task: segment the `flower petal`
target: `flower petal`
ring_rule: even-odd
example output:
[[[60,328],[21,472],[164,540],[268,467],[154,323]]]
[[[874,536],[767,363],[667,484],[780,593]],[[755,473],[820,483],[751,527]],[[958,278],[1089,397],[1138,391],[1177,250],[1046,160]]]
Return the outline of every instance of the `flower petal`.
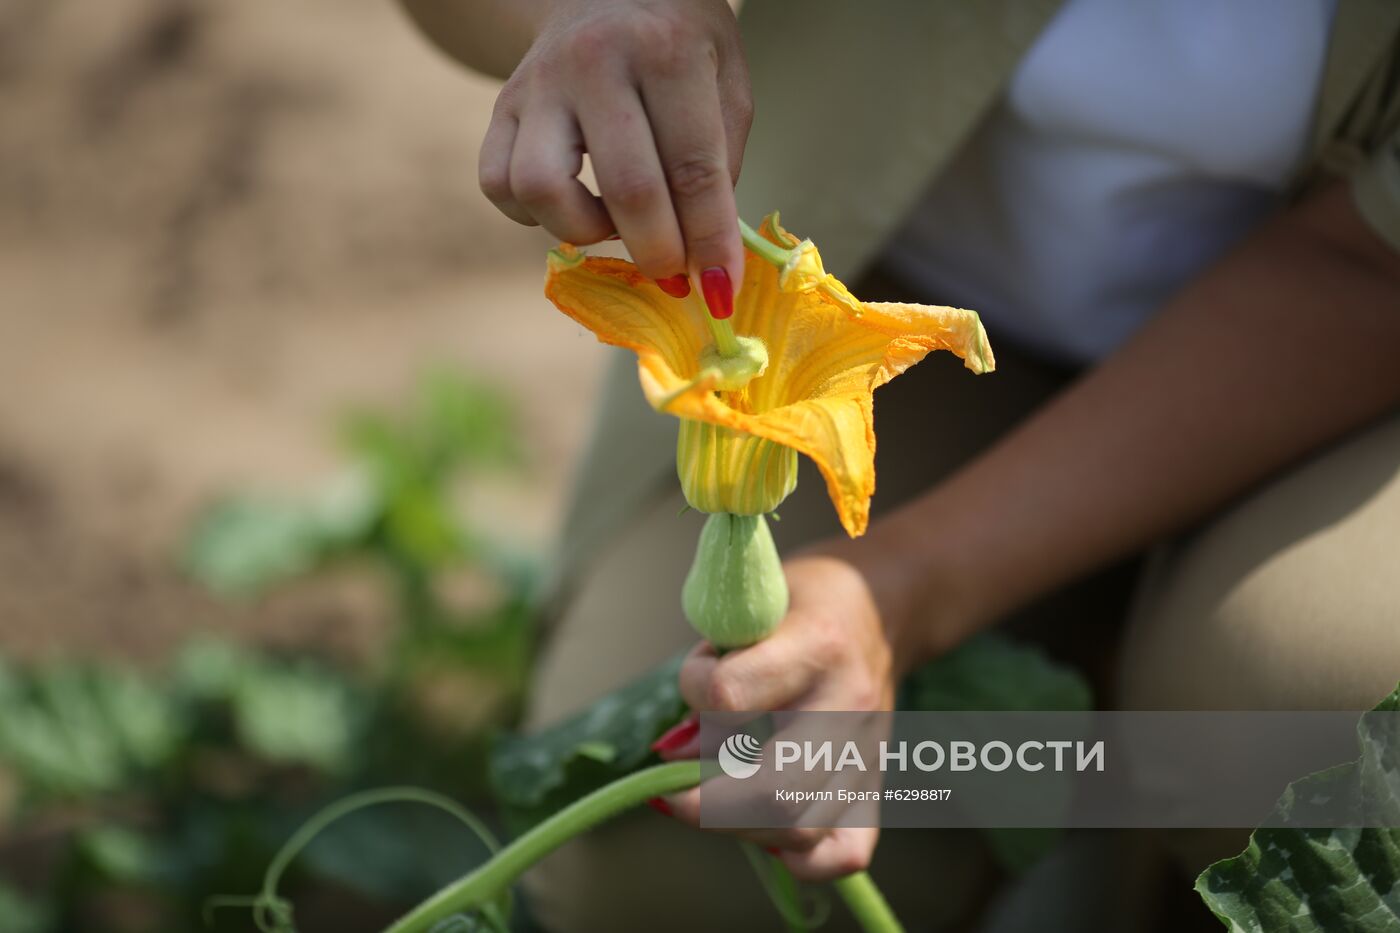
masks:
[[[977,374],[994,370],[995,361],[977,313],[960,309],[909,304],[865,303],[866,312],[858,319],[833,320],[832,315],[809,314],[795,327],[782,360],[781,385],[774,383],[783,404],[803,399],[868,394],[913,366],[934,350],[949,350],[964,360],[966,367]]]
[[[879,302],[866,302],[860,322],[863,326],[884,332],[894,337],[886,366],[891,367],[874,385],[881,385],[923,358],[929,351],[941,349],[951,351],[964,361],[966,368],[979,375],[995,370],[995,358],[977,312],[951,307]]]
[[[684,303],[669,297],[624,260],[580,259],[568,250],[552,253],[546,295],[561,309],[608,343],[636,351],[642,388],[651,405],[679,417],[720,425],[792,447],[812,458],[822,472],[844,528],[854,538],[865,531],[874,486],[873,391],[939,348],[956,353],[974,373],[990,372],[996,364],[976,312],[952,308],[898,303],[859,303],[859,315],[842,296],[822,287],[787,293],[779,287],[777,269],[753,254],[746,255],[745,276],[732,321],[739,335],[759,337],[768,349],[769,368],[740,391],[716,392],[713,380],[700,377],[699,359],[711,341],[704,310],[694,295]],[[760,233],[789,248],[798,242],[770,217]]]
[[[657,408],[676,394],[709,395],[708,386],[695,382],[702,350],[712,342],[700,309],[692,299],[680,300],[670,297],[627,261],[600,257],[578,258],[578,254],[565,250],[551,251],[545,295],[563,312],[594,333],[601,342],[636,351],[642,371],[652,377],[641,380],[649,401]]]
[[[741,419],[741,429],[794,448],[812,459],[826,480],[828,492],[843,527],[852,538],[865,533],[869,517],[870,500],[875,488],[873,405],[869,393],[856,397],[832,397],[807,400]]]
[[[906,370],[933,350],[946,349],[960,356],[974,373],[992,371],[996,363],[977,313],[948,307],[913,304],[855,302],[860,311],[853,310],[851,294],[833,278],[834,289],[813,288],[798,292],[782,291],[773,267],[750,257],[734,320],[737,331],[759,337],[769,349],[770,371],[750,387],[754,410],[761,411],[812,398],[868,393]],[[806,247],[815,255],[815,248],[783,229],[775,212],[766,218],[758,231],[765,239],[787,248]]]

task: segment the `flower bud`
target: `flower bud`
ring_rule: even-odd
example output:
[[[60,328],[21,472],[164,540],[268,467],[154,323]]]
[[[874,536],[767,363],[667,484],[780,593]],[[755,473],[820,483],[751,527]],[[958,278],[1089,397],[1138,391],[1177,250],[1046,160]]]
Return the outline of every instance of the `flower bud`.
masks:
[[[677,448],[677,470],[686,500],[692,508],[705,513],[730,513],[747,516],[760,515],[773,511],[795,489],[797,480],[797,451],[776,442],[710,423],[691,419],[681,419]]]

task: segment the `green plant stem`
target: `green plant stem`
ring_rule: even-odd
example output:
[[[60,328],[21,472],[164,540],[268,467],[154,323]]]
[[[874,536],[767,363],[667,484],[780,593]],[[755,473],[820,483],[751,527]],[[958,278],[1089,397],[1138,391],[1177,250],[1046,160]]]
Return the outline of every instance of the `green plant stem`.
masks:
[[[740,218],[739,223],[742,240],[747,248],[780,270],[784,268],[792,254],[792,250],[780,246],[764,238],[744,221]]]
[[[708,324],[718,352],[722,357],[734,357],[741,352],[737,339],[729,319],[717,319],[712,316],[703,298],[698,291],[693,291],[689,300],[698,305],[698,312]]]
[[[707,314],[707,318],[712,334],[715,338],[717,349],[722,357],[736,357],[741,351],[731,324],[728,319],[718,319],[711,317]]]
[[[571,838],[623,811],[654,797],[694,787],[700,783],[701,771],[699,761],[684,761],[659,765],[628,775],[589,794],[545,820],[502,849],[490,860],[471,873],[444,887],[394,923],[385,933],[421,933],[446,917],[493,901],[532,865]]]
[[[903,933],[903,928],[867,872],[860,871],[834,881],[833,886],[866,933]]]

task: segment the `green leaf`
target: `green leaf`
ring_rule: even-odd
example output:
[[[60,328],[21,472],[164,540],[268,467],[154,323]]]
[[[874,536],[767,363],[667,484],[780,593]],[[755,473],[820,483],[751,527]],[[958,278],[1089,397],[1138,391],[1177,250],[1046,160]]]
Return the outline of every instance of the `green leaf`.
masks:
[[[438,371],[424,380],[416,407],[409,417],[393,419],[375,412],[359,411],[350,413],[343,421],[341,434],[345,448],[380,477],[382,487],[391,490],[414,484],[436,485],[452,471],[461,467],[494,467],[515,465],[523,460],[518,442],[518,425],[506,395],[450,371]]]
[[[216,592],[231,594],[255,592],[304,572],[313,566],[319,553],[314,535],[301,508],[295,503],[248,497],[225,501],[214,506],[197,521],[185,555],[185,564],[193,575]]]
[[[518,464],[523,458],[518,442],[519,432],[513,410],[507,397],[496,389],[471,381],[454,372],[444,370],[429,375],[423,390],[423,413],[420,429],[423,436],[434,441],[434,455],[445,466],[453,466],[460,462],[475,466],[506,466]]]
[[[167,868],[166,859],[158,844],[150,838],[120,826],[110,825],[96,827],[83,831],[77,838],[78,848],[89,864],[104,877],[118,882],[135,883],[150,883],[163,877]]]
[[[996,633],[985,633],[968,640],[958,647],[914,672],[903,684],[900,707],[907,709],[937,711],[1079,711],[1092,709],[1092,692],[1087,682],[1077,671],[1052,661],[1038,649]]]
[[[227,595],[253,594],[312,570],[325,561],[367,541],[385,511],[381,494],[368,471],[349,469],[303,500],[248,496],[232,498],[216,504],[199,518],[187,543],[183,562],[192,574],[211,589]]]
[[[196,637],[187,642],[181,649],[174,662],[172,679],[176,692],[202,702],[227,701],[233,697],[245,672],[256,663],[246,650],[226,640],[210,637]]]
[[[135,777],[159,767],[177,753],[185,731],[179,711],[162,692],[129,671],[70,663],[55,663],[28,674],[6,673],[0,707],[0,757],[35,791],[43,795],[74,796],[114,791]]]
[[[103,710],[105,720],[113,738],[130,764],[141,769],[155,769],[177,753],[184,734],[184,726],[180,712],[165,693],[153,684],[131,672],[114,670],[93,677],[93,694]]]
[[[651,756],[650,745],[660,733],[680,719],[685,707],[679,693],[678,679],[680,656],[664,663],[636,681],[607,696],[582,713],[558,725],[529,736],[508,736],[498,739],[491,758],[491,784],[499,800],[512,811],[516,820],[527,824],[619,776],[632,771]]]
[[[455,914],[435,923],[427,933],[486,933],[491,929],[485,922],[474,916],[463,914]]]
[[[17,889],[0,881],[0,933],[41,933],[53,929],[51,912],[46,905],[25,895]]]
[[[986,633],[973,638],[915,672],[903,685],[900,708],[935,711],[1084,711],[1092,708],[1092,690],[1079,672],[1052,661],[1039,650],[996,633]],[[988,828],[982,834],[998,861],[1011,873],[1021,873],[1036,863],[1058,843],[1062,831],[1052,828]],[[1067,779],[1057,790],[1063,797],[1067,808],[1072,788]]]
[[[1377,735],[1377,720],[1364,717],[1358,731],[1362,751],[1357,761],[1320,771],[1289,785],[1275,808],[1276,817],[1290,825],[1256,829],[1242,854],[1213,864],[1199,876],[1194,887],[1211,911],[1234,933],[1389,933],[1400,930],[1400,829],[1307,829],[1312,807],[1325,806],[1335,815],[1338,797],[1356,813],[1395,815],[1400,801],[1396,794],[1396,758],[1400,751],[1394,735]],[[1382,713],[1400,710],[1399,686],[1375,708]],[[1387,716],[1379,726],[1393,732],[1395,717]]]
[[[245,671],[233,697],[233,711],[240,737],[249,750],[268,761],[283,764],[304,764],[325,772],[343,772],[352,763],[361,712],[348,684],[328,672],[307,666],[291,669],[258,665]]]
[[[466,537],[458,525],[446,497],[444,489],[437,485],[422,482],[403,485],[394,490],[385,513],[384,532],[395,551],[406,556],[421,567],[438,568],[446,565],[465,554]]]

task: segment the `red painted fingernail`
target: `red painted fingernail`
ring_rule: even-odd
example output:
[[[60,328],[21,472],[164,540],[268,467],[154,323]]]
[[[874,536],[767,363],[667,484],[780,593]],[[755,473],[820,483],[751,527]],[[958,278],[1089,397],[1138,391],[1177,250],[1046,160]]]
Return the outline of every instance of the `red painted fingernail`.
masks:
[[[670,816],[674,813],[671,807],[662,797],[653,797],[646,801],[647,805],[657,812],[665,816]]]
[[[669,277],[655,280],[661,290],[672,297],[679,299],[687,297],[691,291],[691,286],[688,276],[683,273]]]
[[[764,850],[767,853],[775,857],[781,857],[781,851],[776,847],[765,847]]]
[[[693,717],[688,717],[662,735],[650,747],[655,752],[662,753],[675,751],[683,747],[693,740],[699,732],[700,726],[698,720]]]
[[[605,238],[605,241],[621,241],[621,235],[616,233]]]
[[[721,267],[711,267],[701,271],[701,286],[706,303],[712,316],[716,319],[726,319],[733,314],[733,288],[727,271]]]

